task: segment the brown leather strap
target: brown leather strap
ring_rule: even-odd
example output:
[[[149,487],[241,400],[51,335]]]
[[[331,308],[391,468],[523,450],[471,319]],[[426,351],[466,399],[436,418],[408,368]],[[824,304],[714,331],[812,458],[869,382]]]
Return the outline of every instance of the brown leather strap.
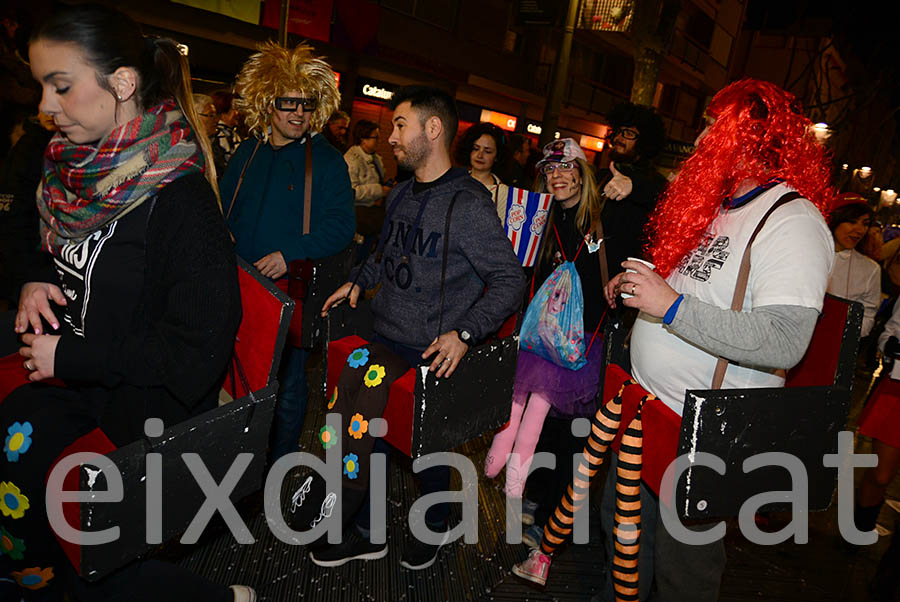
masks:
[[[595,231],[595,235],[599,245],[598,254],[599,265],[600,264],[602,288],[605,291],[607,285],[609,280],[609,272],[606,251],[606,247],[602,223],[599,219]]]
[[[256,144],[248,160],[243,166],[227,213],[225,216],[226,221],[229,217],[233,208],[247,169],[252,162],[261,143],[261,140],[257,139]]]
[[[310,233],[310,224],[312,185],[313,170],[312,161],[311,137],[308,131],[305,136],[306,151],[305,168],[304,191],[304,206],[302,234],[306,235]]]
[[[760,220],[748,241],[743,254],[731,305],[731,311],[741,311],[743,304],[749,279],[751,248],[756,237],[761,230],[771,214],[782,205],[801,196],[798,192],[792,191],[781,196],[769,209]],[[712,383],[712,389],[719,389],[722,385],[729,360],[720,357],[717,362]]]

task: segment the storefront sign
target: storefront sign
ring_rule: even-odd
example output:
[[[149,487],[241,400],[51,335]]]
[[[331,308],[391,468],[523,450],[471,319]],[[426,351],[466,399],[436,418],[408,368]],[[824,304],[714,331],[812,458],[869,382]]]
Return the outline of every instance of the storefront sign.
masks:
[[[584,148],[599,152],[603,150],[605,144],[605,140],[596,137],[585,135],[581,135],[579,145]]]
[[[536,123],[530,122],[526,125],[526,132],[532,134],[536,135],[540,135],[542,131],[542,127]]]
[[[376,98],[384,100],[389,100],[393,97],[393,92],[381,87],[368,84],[364,84],[362,87],[362,93],[364,96]]]
[[[481,111],[480,122],[488,122],[508,131],[515,131],[517,122],[517,117],[485,109]]]

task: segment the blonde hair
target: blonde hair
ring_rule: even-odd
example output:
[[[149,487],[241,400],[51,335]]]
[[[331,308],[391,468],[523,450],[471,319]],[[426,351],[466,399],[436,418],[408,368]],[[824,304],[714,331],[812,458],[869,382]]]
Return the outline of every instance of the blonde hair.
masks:
[[[602,211],[605,205],[605,198],[601,195],[591,166],[584,160],[580,158],[575,158],[582,179],[581,186],[581,195],[576,213],[576,227],[585,234],[593,232],[600,221]],[[551,264],[555,254],[559,249],[556,237],[550,230],[554,221],[558,203],[553,200],[548,217],[548,228],[544,234],[539,255],[539,264],[542,266]],[[539,174],[539,180],[537,184],[538,192],[544,193],[548,192],[546,175]]]
[[[265,142],[268,138],[268,128],[275,99],[297,89],[302,95],[317,100],[317,106],[310,119],[310,131],[321,132],[331,114],[338,108],[340,98],[334,73],[325,61],[313,55],[313,48],[304,42],[292,49],[282,47],[268,40],[260,45],[257,52],[247,60],[237,77],[236,87],[239,97],[234,101],[238,109],[244,113],[246,123],[251,132]]]

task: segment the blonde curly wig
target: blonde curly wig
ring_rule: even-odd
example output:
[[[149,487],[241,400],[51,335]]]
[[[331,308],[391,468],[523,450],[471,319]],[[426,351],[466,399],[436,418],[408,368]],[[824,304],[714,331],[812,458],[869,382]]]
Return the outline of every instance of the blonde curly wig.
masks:
[[[270,40],[260,45],[256,54],[252,55],[244,65],[237,77],[236,88],[240,97],[235,99],[236,106],[246,115],[246,123],[252,133],[264,141],[268,141],[268,130],[275,99],[297,89],[305,96],[317,99],[317,106],[311,117],[310,130],[316,132],[321,131],[331,114],[338,109],[340,98],[334,74],[329,65],[319,57],[313,56],[313,47],[303,43],[292,49],[281,47]]]

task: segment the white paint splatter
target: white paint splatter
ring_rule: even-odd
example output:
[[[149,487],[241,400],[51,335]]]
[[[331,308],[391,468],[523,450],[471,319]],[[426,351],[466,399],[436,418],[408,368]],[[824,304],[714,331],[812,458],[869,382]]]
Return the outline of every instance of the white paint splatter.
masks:
[[[97,478],[101,473],[102,471],[98,469],[94,470],[87,466],[83,466],[83,468],[88,475],[88,482],[87,484],[89,488],[93,488]]]

